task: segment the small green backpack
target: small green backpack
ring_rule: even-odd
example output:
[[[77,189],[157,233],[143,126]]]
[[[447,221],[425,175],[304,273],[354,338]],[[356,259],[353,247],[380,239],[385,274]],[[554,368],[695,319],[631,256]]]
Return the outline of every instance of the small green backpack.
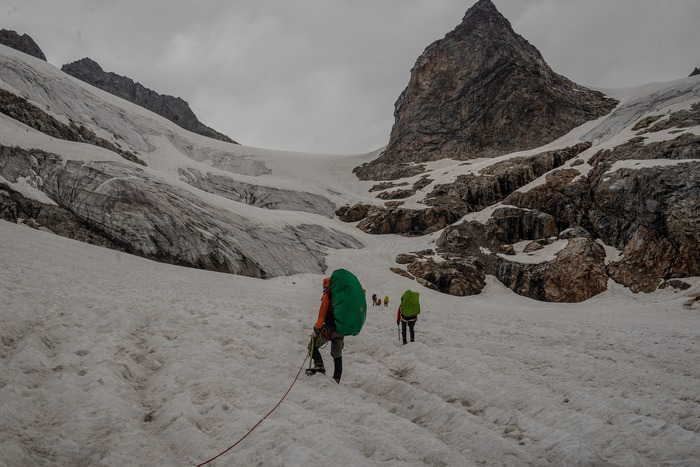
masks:
[[[366,312],[367,308],[365,294],[359,281],[355,275],[344,269],[337,269],[332,273],[330,282],[331,298],[336,328],[337,332],[343,335],[358,335],[366,319]]]
[[[419,315],[420,313],[419,293],[411,290],[406,290],[401,297],[401,315],[408,317],[413,317]]]

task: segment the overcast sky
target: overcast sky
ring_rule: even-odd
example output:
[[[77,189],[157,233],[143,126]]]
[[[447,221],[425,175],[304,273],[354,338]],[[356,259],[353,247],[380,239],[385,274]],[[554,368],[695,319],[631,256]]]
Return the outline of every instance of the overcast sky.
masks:
[[[265,148],[346,154],[368,152],[386,144],[393,123],[393,104],[407,84],[413,64],[426,47],[456,27],[473,0],[69,0],[0,0],[1,27],[30,35],[56,67],[88,56],[108,71],[127,76],[155,91],[184,98],[202,122],[243,144]],[[688,76],[700,63],[700,0],[492,0],[498,9],[511,23],[515,31],[538,48],[552,69],[580,84],[600,88],[623,88],[656,81],[667,81]]]

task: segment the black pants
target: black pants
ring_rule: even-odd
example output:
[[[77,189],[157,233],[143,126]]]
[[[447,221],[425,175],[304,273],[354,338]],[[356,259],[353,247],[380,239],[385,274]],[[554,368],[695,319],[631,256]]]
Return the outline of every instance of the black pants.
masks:
[[[403,345],[407,343],[407,325],[410,333],[410,341],[414,343],[415,333],[414,329],[416,318],[404,319],[402,316],[401,320],[402,332]]]

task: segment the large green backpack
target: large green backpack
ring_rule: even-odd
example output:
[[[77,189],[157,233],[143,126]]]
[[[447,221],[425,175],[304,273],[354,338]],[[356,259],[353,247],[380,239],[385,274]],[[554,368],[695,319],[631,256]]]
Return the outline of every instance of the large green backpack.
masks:
[[[411,290],[406,290],[401,297],[401,315],[408,317],[419,316],[420,312],[419,293]]]
[[[332,305],[336,328],[337,332],[343,335],[358,335],[365,321],[367,308],[365,294],[359,281],[355,275],[344,269],[337,269],[332,273],[330,284]]]

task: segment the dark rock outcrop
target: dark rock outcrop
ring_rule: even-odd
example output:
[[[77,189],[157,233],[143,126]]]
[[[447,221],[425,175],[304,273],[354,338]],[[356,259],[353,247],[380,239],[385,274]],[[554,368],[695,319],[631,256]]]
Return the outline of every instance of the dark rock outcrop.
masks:
[[[554,217],[546,213],[541,212],[537,210],[529,210],[511,207],[503,207],[495,210],[492,216],[484,226],[484,232],[486,236],[492,243],[509,244],[516,243],[525,240],[535,240],[544,239],[557,236],[558,232]]]
[[[643,119],[631,129],[635,131],[639,130],[638,135],[666,130],[673,128],[686,128],[700,125],[700,103],[696,103],[688,110],[682,110],[672,113],[665,118],[661,115],[657,115]]]
[[[449,184],[438,185],[425,199],[425,203],[432,206],[443,206],[464,214],[475,211],[479,211],[500,201],[513,192],[554,169],[559,167],[585,150],[591,147],[591,143],[581,143],[572,147],[540,153],[532,156],[511,158],[502,162],[498,162],[483,169],[477,175],[471,174],[458,176],[454,182]]]
[[[30,36],[26,34],[19,35],[16,31],[11,30],[1,29],[0,32],[0,44],[4,45],[40,59],[46,61],[46,57],[40,48]]]
[[[604,263],[605,257],[605,252],[602,246],[589,239],[580,237],[569,240],[567,246],[556,255],[556,259],[547,263],[530,264],[518,263],[513,261],[503,260],[499,263],[495,275],[502,283],[517,293],[542,301],[565,302],[580,302],[588,299],[606,290],[608,277]]]
[[[700,68],[696,67],[693,71],[689,76],[690,77],[698,75],[700,75]]]
[[[388,146],[378,159],[354,169],[358,177],[367,180],[389,180],[415,174],[421,167],[419,163],[447,158],[462,160],[500,155],[541,146],[565,134],[577,126],[606,114],[615,107],[617,101],[578,85],[551,70],[535,47],[513,31],[509,22],[498,11],[490,0],[479,0],[465,15],[460,25],[442,39],[428,46],[411,71],[409,83],[395,104],[395,121]]]
[[[610,276],[617,282],[627,285],[634,291],[653,291],[662,279],[694,276],[700,274],[700,158],[700,136],[685,134],[673,140],[646,144],[635,140],[610,151],[601,151],[593,160],[594,169],[590,175],[591,191],[591,208],[587,214],[593,234],[607,244],[622,250],[623,259],[608,266]],[[677,160],[686,162],[644,166],[641,161],[654,159]],[[624,161],[619,167],[615,167],[615,162]],[[630,163],[630,159],[639,161]]]
[[[344,222],[357,222],[365,218],[367,215],[371,206],[372,205],[366,204],[358,204],[351,206],[342,206],[337,209],[335,213],[338,218]]]
[[[374,206],[369,208],[366,217],[359,222],[357,227],[365,232],[373,234],[399,234],[408,236],[425,235],[442,229],[458,220],[462,216],[452,211],[439,207],[433,207],[422,210],[418,210],[399,208],[386,208]]]
[[[149,110],[169,120],[185,129],[204,136],[231,143],[237,143],[227,136],[208,127],[199,121],[187,102],[180,98],[167,95],[162,95],[126,77],[110,72],[105,72],[98,63],[88,58],[83,59],[64,65],[60,70],[72,76],[96,87]]]
[[[407,269],[419,282],[433,285],[436,290],[455,296],[466,296],[479,294],[485,286],[485,273],[483,261],[476,257],[457,261],[436,262],[431,259],[414,261],[408,265]]]
[[[147,164],[130,151],[125,151],[114,144],[102,138],[97,137],[94,132],[82,125],[78,125],[72,121],[67,125],[59,121],[25,99],[7,91],[0,89],[0,112],[20,122],[54,138],[90,144],[107,149],[116,153],[128,160],[143,165]]]
[[[637,138],[615,148],[598,152],[589,162],[592,168],[588,176],[583,176],[575,169],[560,169],[547,174],[545,183],[524,192],[513,192],[502,203],[511,207],[498,208],[484,225],[473,221],[447,227],[436,243],[439,253],[454,260],[476,256],[483,260],[488,274],[492,274],[516,292],[536,299],[560,301],[580,301],[602,291],[608,277],[636,292],[652,292],[663,280],[700,275],[700,165],[700,136],[685,134],[672,140],[645,144],[642,138]],[[540,241],[554,236],[569,240],[567,251],[558,253],[556,261],[534,265],[508,261],[496,253],[507,253],[507,245],[525,240]],[[596,240],[621,251],[621,258],[606,265],[602,263]],[[566,291],[567,287],[580,289],[581,293]],[[579,266],[571,257],[573,251],[579,259]],[[575,277],[581,277],[582,285],[575,282]],[[663,160],[656,164],[643,161]]]

